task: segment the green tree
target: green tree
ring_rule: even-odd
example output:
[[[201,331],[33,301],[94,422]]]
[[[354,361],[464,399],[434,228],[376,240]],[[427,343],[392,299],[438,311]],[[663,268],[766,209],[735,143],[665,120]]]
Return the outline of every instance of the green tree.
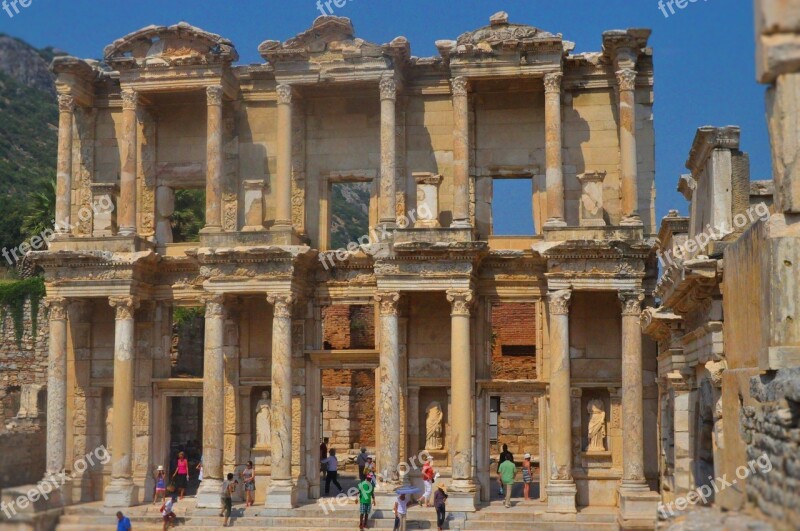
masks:
[[[35,192],[30,195],[22,225],[22,234],[25,239],[28,239],[35,235],[41,235],[47,228],[53,231],[56,205],[56,181],[53,177],[50,181],[43,186],[42,190]]]

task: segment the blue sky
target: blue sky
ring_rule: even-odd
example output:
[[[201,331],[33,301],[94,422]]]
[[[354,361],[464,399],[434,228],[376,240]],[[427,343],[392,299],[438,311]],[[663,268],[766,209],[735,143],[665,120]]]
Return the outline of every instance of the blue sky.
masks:
[[[740,125],[742,129],[742,149],[750,154],[752,179],[770,179],[769,143],[764,115],[764,87],[755,83],[753,9],[750,0],[696,0],[666,18],[655,0],[399,0],[392,2],[373,0],[338,0],[344,7],[334,8],[335,14],[352,18],[358,36],[382,44],[401,34],[410,40],[414,56],[436,55],[434,40],[450,38],[488,23],[489,16],[499,10],[508,11],[512,22],[531,24],[577,43],[576,52],[599,50],[603,30],[632,27],[652,27],[655,70],[655,118],[657,153],[657,220],[674,207],[685,213],[688,205],[675,190],[679,174],[685,173],[684,165],[696,128],[703,125]],[[265,39],[285,40],[308,28],[315,17],[321,14],[315,0],[230,0],[226,2],[202,0],[28,0],[32,3],[12,18],[0,10],[0,32],[19,37],[38,47],[51,45],[81,57],[100,58],[104,46],[130,32],[150,24],[171,24],[182,20],[232,39],[244,63],[262,62],[256,47]]]

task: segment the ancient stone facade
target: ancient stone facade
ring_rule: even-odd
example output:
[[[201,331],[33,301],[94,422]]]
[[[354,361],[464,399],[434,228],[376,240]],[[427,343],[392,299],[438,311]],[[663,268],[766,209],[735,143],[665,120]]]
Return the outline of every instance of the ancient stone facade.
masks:
[[[50,314],[47,470],[65,466],[105,438],[102,402],[112,397],[111,464],[70,482],[71,501],[103,500],[107,507],[124,507],[149,501],[153,468],[169,459],[171,397],[202,397],[204,480],[197,498],[199,508],[217,508],[222,475],[238,463],[254,458],[268,487],[263,511],[280,511],[320,496],[318,446],[322,436],[323,371],[341,369],[375,373],[374,435],[378,469],[388,471],[379,492],[378,507],[389,507],[394,487],[420,478],[395,472],[397,465],[427,448],[449,486],[449,511],[472,513],[493,487],[492,404],[499,403],[498,438],[538,457],[540,496],[548,514],[571,521],[582,506],[605,507],[623,527],[652,526],[658,495],[656,349],[639,328],[641,305],[652,300],[656,277],[654,199],[653,66],[648,29],[613,30],[601,35],[602,51],[577,54],[561,35],[513,22],[500,12],[483,28],[437,43],[438,57],[418,58],[402,36],[380,46],[357,38],[349,19],[320,16],[310,29],[285,42],[265,40],[259,48],[264,64],[234,67],[238,55],[231,41],[188,25],[150,26],[117,40],[104,50],[109,71],[74,57],[54,61],[61,106],[57,219],[69,222],[100,188],[114,215],[91,219],[35,257],[45,271]],[[351,182],[370,183],[369,221],[375,235],[342,250],[330,249],[331,186]],[[493,182],[504,177],[530,181],[536,234],[514,238],[495,233],[492,217]],[[204,306],[203,377],[173,377],[171,370],[172,322],[177,308]],[[174,243],[170,226],[175,190],[205,189],[205,224],[196,243]],[[349,337],[330,335],[325,323],[346,321],[331,308],[366,306],[361,319],[375,337],[353,346],[353,314],[347,313]],[[258,447],[258,412],[264,391],[269,391],[269,445]],[[518,372],[495,352],[495,334],[507,347],[524,347]],[[516,326],[502,305],[520,308],[526,333],[516,339],[503,326]],[[67,427],[76,416],[87,419],[81,434]]]

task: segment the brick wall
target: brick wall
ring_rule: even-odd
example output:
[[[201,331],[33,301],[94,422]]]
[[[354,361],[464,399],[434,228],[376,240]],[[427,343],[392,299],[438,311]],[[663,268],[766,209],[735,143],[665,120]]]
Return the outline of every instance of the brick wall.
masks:
[[[324,370],[322,375],[323,413],[323,435],[330,438],[329,446],[341,449],[365,446],[372,448],[375,444],[375,378],[373,370]]]
[[[342,350],[351,349],[375,349],[375,317],[374,307],[370,305],[334,305],[323,308],[323,339],[326,349]]]
[[[536,359],[535,354],[537,323],[536,305],[529,303],[503,303],[493,305],[492,310],[493,347],[492,354],[492,379],[536,379]],[[521,356],[503,355],[503,346],[510,347],[516,347],[529,346],[531,355]]]

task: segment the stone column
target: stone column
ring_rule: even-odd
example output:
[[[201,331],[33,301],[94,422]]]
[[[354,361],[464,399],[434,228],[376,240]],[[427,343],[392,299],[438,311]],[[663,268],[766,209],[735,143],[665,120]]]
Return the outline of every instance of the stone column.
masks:
[[[116,318],[115,323],[113,401],[112,440],[112,479],[105,491],[105,507],[130,507],[139,502],[132,476],[133,446],[133,424],[135,361],[135,328],[134,313],[139,305],[138,298],[129,296],[108,298],[110,305],[115,308]]]
[[[277,110],[278,118],[277,141],[277,177],[274,191],[276,214],[273,230],[288,231],[292,228],[291,207],[291,184],[292,162],[292,150],[293,90],[290,85],[282,84],[277,86],[278,104]]]
[[[454,114],[453,181],[454,196],[453,201],[453,220],[450,227],[457,228],[470,228],[471,224],[469,216],[469,113],[468,83],[467,78],[460,76],[452,79],[452,102]]]
[[[223,114],[222,110],[223,90],[219,84],[206,87],[207,105],[207,139],[206,162],[206,218],[203,232],[222,232],[222,194],[221,189],[223,177]]]
[[[544,77],[545,99],[545,146],[546,172],[547,220],[544,226],[551,227],[566,226],[564,185],[562,155],[562,135],[561,102],[562,82],[563,74],[559,72],[546,73]]]
[[[641,304],[644,299],[644,292],[640,290],[621,291],[619,295],[622,305],[622,405],[623,431],[623,474],[622,489],[646,487],[644,469],[643,430],[643,396],[642,373],[642,335],[640,322]]]
[[[223,474],[224,424],[223,417],[225,413],[224,400],[224,334],[225,316],[224,295],[215,294],[205,299],[206,312],[205,320],[203,376],[203,473],[204,477],[197,495],[197,507],[219,509],[221,505],[219,494],[222,486]]]
[[[637,73],[634,69],[622,69],[617,72],[618,91],[619,95],[620,149],[621,163],[622,216],[621,225],[642,225],[638,209],[638,180],[636,130],[635,95],[635,85]]]
[[[474,297],[472,290],[447,290],[447,299],[451,304],[451,402],[450,413],[452,476],[451,488],[454,499],[454,511],[474,511],[476,498],[478,491],[473,475],[473,396],[474,380],[472,366],[470,327],[471,308]]]
[[[291,332],[293,297],[289,294],[268,295],[268,302],[273,305],[271,376],[271,406],[272,410],[271,425],[271,482],[266,501],[266,507],[270,509],[286,509],[296,506],[296,491],[292,478],[292,354]]]
[[[119,145],[121,161],[120,176],[120,196],[118,212],[119,235],[130,236],[135,234],[137,230],[136,215],[136,197],[137,155],[138,151],[137,130],[138,93],[134,90],[124,88],[121,92],[123,110],[122,121],[122,137]]]
[[[56,225],[63,228],[68,234],[71,218],[72,163],[73,162],[72,153],[73,125],[75,103],[72,94],[62,94],[58,95],[59,115],[58,148],[57,160]]]
[[[64,469],[66,453],[66,407],[67,403],[66,394],[67,383],[66,379],[67,363],[67,320],[68,300],[63,298],[46,298],[46,304],[49,309],[49,343],[47,397],[47,420],[46,475],[56,474]]]
[[[408,435],[407,436],[407,451],[409,458],[413,456],[416,457],[420,451],[420,421],[419,400],[420,386],[408,386],[407,419],[406,423]]]
[[[397,219],[396,206],[396,153],[397,149],[396,124],[396,113],[397,83],[392,75],[385,75],[380,81],[381,117],[381,127],[380,134],[381,148],[380,183],[380,223],[385,226],[395,228]]]
[[[380,443],[377,453],[377,472],[384,477],[378,488],[383,492],[389,492],[398,487],[401,481],[397,469],[400,459],[400,421],[401,387],[399,333],[398,321],[400,294],[396,292],[380,292],[374,296],[380,307],[380,354],[379,421]]]
[[[550,291],[549,299],[550,333],[550,380],[549,384],[550,400],[549,431],[550,435],[549,450],[549,463],[543,464],[549,468],[549,481],[547,487],[548,511],[558,513],[576,513],[576,502],[575,498],[577,491],[571,472],[572,466],[572,427],[570,385],[571,378],[570,367],[569,306],[572,294],[571,290]]]

